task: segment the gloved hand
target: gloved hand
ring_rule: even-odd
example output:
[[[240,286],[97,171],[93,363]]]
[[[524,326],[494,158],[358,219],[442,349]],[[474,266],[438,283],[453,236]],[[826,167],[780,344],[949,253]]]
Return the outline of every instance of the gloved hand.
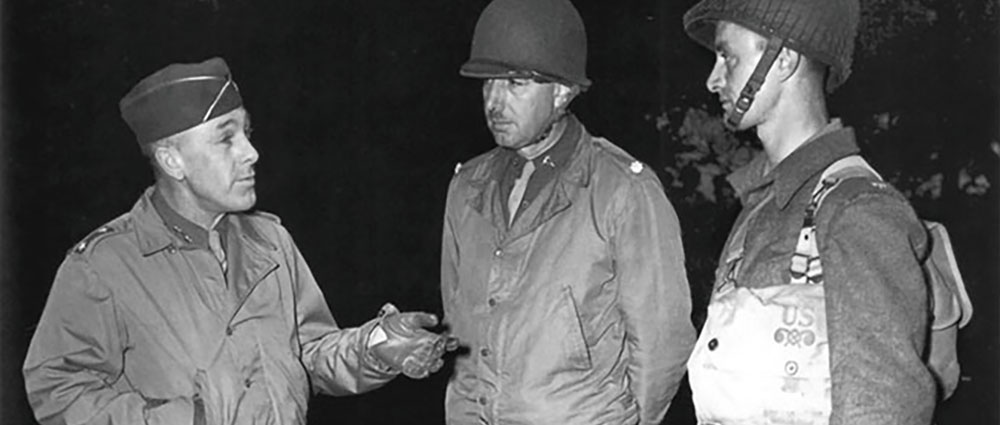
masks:
[[[379,321],[374,335],[380,328],[384,335],[372,336],[377,339],[369,349],[376,359],[393,370],[401,372],[410,378],[421,379],[440,369],[443,364],[442,355],[446,352],[455,350],[458,345],[457,339],[449,336],[432,333],[424,329],[438,325],[438,319],[432,314],[421,312],[410,312],[402,313],[392,304],[386,303],[379,312]]]

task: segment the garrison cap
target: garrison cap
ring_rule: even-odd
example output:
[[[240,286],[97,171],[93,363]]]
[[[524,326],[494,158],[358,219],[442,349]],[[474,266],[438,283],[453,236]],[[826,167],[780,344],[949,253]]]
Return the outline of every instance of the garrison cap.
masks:
[[[138,142],[144,145],[184,131],[242,106],[242,100],[237,87],[224,60],[217,57],[200,63],[190,64],[171,64],[138,82],[119,103],[121,115],[135,134]]]

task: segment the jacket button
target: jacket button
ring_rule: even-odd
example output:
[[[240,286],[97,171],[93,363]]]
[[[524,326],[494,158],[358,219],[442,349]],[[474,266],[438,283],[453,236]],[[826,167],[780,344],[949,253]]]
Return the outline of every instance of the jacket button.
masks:
[[[244,384],[246,388],[250,388],[252,384],[252,380],[250,378],[246,378],[244,382]]]
[[[225,331],[227,336],[231,336],[233,333],[233,329],[231,326],[227,326]]]
[[[710,351],[714,351],[717,347],[719,343],[718,342],[717,338],[712,338],[708,343],[708,347]]]
[[[491,297],[492,298],[489,298],[487,302],[490,307],[494,307],[497,305],[497,301],[496,299]]]
[[[490,354],[490,352],[489,348],[483,347],[480,351],[480,355],[483,357],[488,357]]]
[[[484,396],[480,396],[478,399],[479,404],[484,406],[488,403],[488,399]]]
[[[494,255],[496,257],[500,257],[504,254],[503,253],[502,249],[499,249],[499,248],[495,250]]]

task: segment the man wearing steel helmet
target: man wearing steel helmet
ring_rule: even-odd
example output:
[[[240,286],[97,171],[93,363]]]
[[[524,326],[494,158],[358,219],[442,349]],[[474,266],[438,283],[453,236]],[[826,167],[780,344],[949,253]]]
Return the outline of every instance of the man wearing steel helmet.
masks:
[[[728,178],[744,205],[721,256],[706,324],[687,366],[699,423],[896,424],[927,424],[932,419],[935,385],[922,360],[928,328],[928,297],[920,264],[928,249],[925,231],[904,197],[881,181],[859,155],[853,131],[828,115],[824,95],[848,79],[860,10],[856,0],[702,0],[684,15],[685,28],[691,37],[717,54],[707,82],[708,90],[720,97],[728,127],[737,130],[755,128],[765,152]]]
[[[400,373],[419,379],[440,368],[446,339],[422,329],[438,322],[428,313],[400,313],[387,303],[379,317],[357,328],[339,328],[301,253],[275,215],[248,211],[256,202],[254,165],[260,156],[249,140],[250,118],[224,60],[216,58],[194,64],[173,64],[141,80],[120,102],[121,113],[154,167],[155,181],[130,211],[98,229],[72,249],[61,266],[23,365],[27,396],[40,423],[51,424],[305,424],[309,393],[356,394],[382,386]]]
[[[508,423],[513,424],[658,424],[664,415],[684,373],[684,364],[694,339],[679,224],[654,172],[608,141],[591,135],[568,109],[571,100],[591,84],[585,75],[586,39],[581,17],[567,0],[495,0],[483,12],[476,26],[469,60],[461,67],[461,75],[483,80],[484,117],[498,147],[458,167],[448,190],[443,239],[442,292],[446,323],[471,351],[459,358],[445,398],[448,424]]]

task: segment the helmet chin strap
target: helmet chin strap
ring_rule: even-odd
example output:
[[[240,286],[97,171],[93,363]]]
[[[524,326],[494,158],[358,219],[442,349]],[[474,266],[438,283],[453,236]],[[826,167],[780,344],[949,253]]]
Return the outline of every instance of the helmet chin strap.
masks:
[[[726,127],[734,131],[739,129],[738,127],[745,114],[750,108],[753,102],[755,96],[762,86],[769,70],[783,47],[784,41],[779,36],[771,35],[768,40],[767,45],[763,54],[742,91],[732,110],[725,116],[725,123]]]

